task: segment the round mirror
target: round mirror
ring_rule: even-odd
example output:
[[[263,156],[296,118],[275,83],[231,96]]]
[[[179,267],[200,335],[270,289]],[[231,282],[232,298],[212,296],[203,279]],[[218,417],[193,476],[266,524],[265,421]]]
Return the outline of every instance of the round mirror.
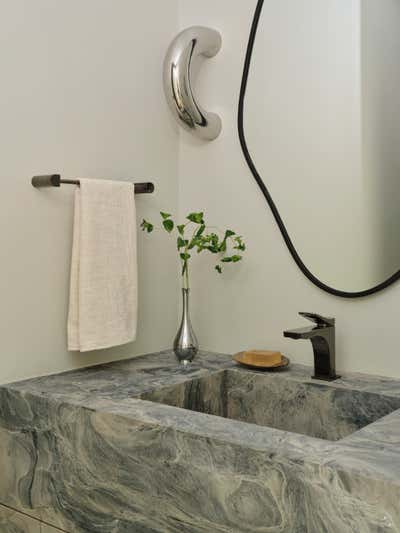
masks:
[[[400,0],[271,0],[259,0],[254,18],[243,78],[239,114],[239,131],[245,156],[273,212],[294,259],[309,279],[328,292],[346,297],[364,296],[380,290],[399,277],[400,261],[400,238],[397,231],[400,226],[400,107],[397,101],[400,89]]]

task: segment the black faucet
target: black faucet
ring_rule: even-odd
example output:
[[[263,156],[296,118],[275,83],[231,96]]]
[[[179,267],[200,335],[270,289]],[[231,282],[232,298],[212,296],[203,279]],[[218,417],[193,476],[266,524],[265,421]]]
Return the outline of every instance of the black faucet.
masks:
[[[284,331],[284,337],[288,337],[294,339],[309,339],[313,345],[314,357],[314,374],[313,379],[331,381],[341,378],[336,374],[335,363],[335,318],[327,318],[314,313],[299,312],[300,315],[312,321],[316,325],[308,327]]]

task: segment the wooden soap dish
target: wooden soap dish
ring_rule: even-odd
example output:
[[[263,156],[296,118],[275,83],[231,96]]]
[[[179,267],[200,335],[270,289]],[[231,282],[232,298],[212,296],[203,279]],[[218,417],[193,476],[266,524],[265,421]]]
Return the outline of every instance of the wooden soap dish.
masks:
[[[236,354],[233,358],[236,362],[247,367],[262,370],[271,370],[269,371],[279,370],[288,367],[290,360],[279,352],[256,350],[249,351],[244,351]]]

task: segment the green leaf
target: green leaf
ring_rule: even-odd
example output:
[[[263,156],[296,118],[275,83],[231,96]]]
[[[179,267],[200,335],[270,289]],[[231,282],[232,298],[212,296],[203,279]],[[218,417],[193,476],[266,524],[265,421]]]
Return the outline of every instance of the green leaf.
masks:
[[[163,225],[165,229],[168,233],[171,233],[174,228],[174,222],[172,220],[168,219],[167,219],[163,221]]]
[[[201,237],[204,232],[206,227],[203,223],[197,231],[195,235],[197,237]]]
[[[188,220],[197,224],[202,224],[204,223],[203,218],[204,213],[202,212],[198,212],[200,213],[191,213],[186,217]]]
[[[225,230],[223,238],[216,233],[206,233],[206,227],[203,216],[204,212],[194,212],[186,216],[187,220],[197,225],[195,231],[191,240],[185,239],[185,230],[189,223],[181,224],[176,226],[178,234],[176,243],[179,255],[182,262],[182,275],[186,274],[191,256],[190,250],[194,249],[199,253],[206,251],[210,253],[223,255],[227,253],[228,248],[242,252],[246,250],[246,246],[241,236],[229,229]],[[220,259],[220,263],[216,264],[214,268],[220,275],[223,271],[223,265],[227,263],[236,263],[242,260],[242,255],[235,253],[231,255],[226,255]],[[160,211],[163,227],[169,234],[174,230],[175,224],[171,217],[172,215],[168,213]],[[153,224],[143,219],[141,226],[142,230],[151,233],[154,229]]]
[[[183,247],[185,247],[188,243],[188,241],[183,239],[179,236],[177,240],[177,244],[178,250]]]
[[[143,220],[141,224],[141,227],[143,231],[147,231],[147,233],[151,233],[152,232],[154,228],[153,224],[150,223],[144,219]]]
[[[195,236],[190,243],[188,247],[189,250],[193,249],[198,243],[198,240]]]
[[[219,236],[214,233],[212,233],[206,237],[209,244],[209,245],[205,247],[212,253],[219,253],[220,249]]]
[[[234,255],[232,256],[228,256],[221,259],[221,262],[226,263],[235,263],[240,261],[241,259],[242,261],[242,256],[238,255]]]
[[[234,247],[234,249],[241,251],[245,251],[246,250],[246,246],[242,239],[242,237],[238,236],[234,238],[234,240],[236,244]]]
[[[219,248],[219,252],[225,252],[227,248],[226,244],[226,240],[224,239],[220,245]]]

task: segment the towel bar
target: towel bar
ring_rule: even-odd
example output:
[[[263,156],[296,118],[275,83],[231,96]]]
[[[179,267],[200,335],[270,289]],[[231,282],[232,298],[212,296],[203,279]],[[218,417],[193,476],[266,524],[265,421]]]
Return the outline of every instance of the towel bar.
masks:
[[[34,176],[31,181],[33,187],[37,188],[54,187],[59,187],[64,184],[80,185],[80,181],[71,179],[62,179],[59,174],[52,174],[48,175]],[[134,183],[135,194],[153,193],[155,188],[153,183],[149,182],[145,182],[143,183]]]

